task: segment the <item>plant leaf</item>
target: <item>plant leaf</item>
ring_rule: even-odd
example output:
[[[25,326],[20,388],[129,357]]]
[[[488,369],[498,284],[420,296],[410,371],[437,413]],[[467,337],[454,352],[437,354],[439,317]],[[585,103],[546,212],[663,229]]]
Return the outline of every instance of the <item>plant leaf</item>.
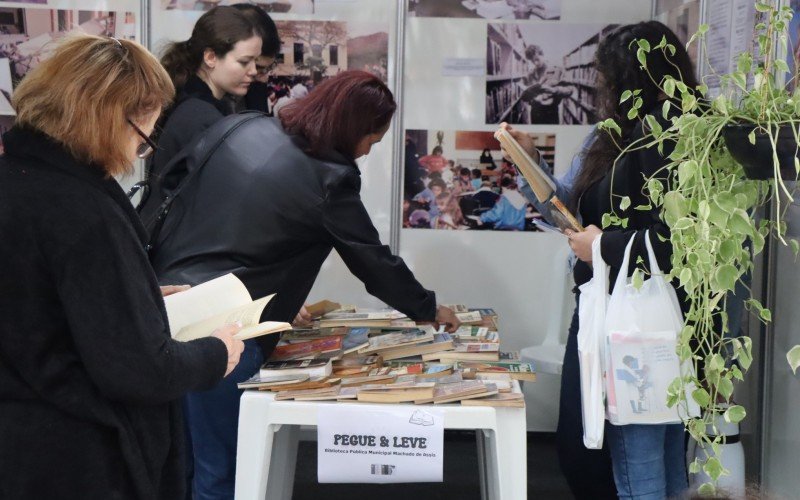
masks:
[[[723,415],[726,422],[733,423],[738,423],[742,421],[746,416],[746,412],[745,408],[739,405],[733,405],[727,409]]]
[[[624,211],[625,210],[629,207],[630,207],[631,203],[630,197],[626,196],[623,196],[620,202],[620,210]]]
[[[734,290],[736,282],[739,276],[739,273],[736,267],[730,264],[723,264],[715,271],[715,280],[717,283],[720,290]]]
[[[706,390],[702,388],[697,388],[692,393],[692,397],[696,403],[702,407],[707,407],[711,400],[709,393]]]
[[[733,392],[733,383],[729,378],[723,377],[717,387],[721,395],[727,400],[729,400]]]
[[[796,345],[790,349],[787,353],[787,359],[794,374],[796,374],[797,368],[800,367],[800,345]]]
[[[714,481],[717,481],[724,471],[724,469],[720,461],[716,456],[713,456],[708,458],[708,459],[703,467],[703,471]]]

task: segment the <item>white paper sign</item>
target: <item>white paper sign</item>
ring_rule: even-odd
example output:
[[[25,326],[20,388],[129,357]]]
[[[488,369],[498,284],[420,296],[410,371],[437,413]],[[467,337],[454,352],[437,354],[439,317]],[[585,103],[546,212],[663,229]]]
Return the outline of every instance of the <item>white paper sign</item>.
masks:
[[[486,58],[444,58],[442,66],[442,76],[484,76],[486,73]]]
[[[443,482],[443,410],[414,406],[379,409],[357,405],[335,405],[324,405],[319,408],[318,421],[318,482],[323,483],[378,483]]]

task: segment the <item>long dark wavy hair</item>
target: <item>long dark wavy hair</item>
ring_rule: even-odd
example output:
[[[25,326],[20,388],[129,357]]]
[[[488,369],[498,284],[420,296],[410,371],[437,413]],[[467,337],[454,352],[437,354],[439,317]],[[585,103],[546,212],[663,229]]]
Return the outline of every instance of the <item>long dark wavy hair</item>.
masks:
[[[618,27],[606,35],[599,44],[595,59],[597,74],[596,107],[599,121],[612,117],[622,129],[621,137],[613,137],[605,131],[600,131],[585,156],[582,168],[576,179],[571,203],[572,209],[577,210],[579,198],[588,188],[601,179],[611,170],[620,150],[617,144],[624,148],[629,143],[640,118],[628,119],[627,114],[633,99],[620,103],[620,97],[625,90],[641,90],[640,96],[643,101],[640,112],[650,113],[665,96],[656,83],[661,83],[665,76],[671,76],[692,88],[698,86],[692,62],[681,41],[668,27],[658,21],[648,21]],[[637,45],[635,40],[644,39],[654,48],[663,38],[676,49],[674,55],[666,54],[659,49],[653,49],[647,56],[647,66],[649,73],[641,68],[636,56]]]

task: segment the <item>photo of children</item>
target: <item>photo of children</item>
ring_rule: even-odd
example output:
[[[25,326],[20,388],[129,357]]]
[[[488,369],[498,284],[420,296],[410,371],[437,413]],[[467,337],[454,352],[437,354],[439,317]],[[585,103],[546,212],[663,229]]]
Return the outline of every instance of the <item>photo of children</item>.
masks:
[[[408,11],[410,16],[423,17],[481,18],[492,19],[520,19],[559,20],[561,16],[561,5],[563,0],[409,0]]]
[[[513,165],[503,159],[499,144],[490,131],[448,131],[406,130],[403,211],[403,227],[421,229],[533,231],[539,230],[533,221],[540,216],[519,191],[519,177]],[[535,134],[538,149],[550,166],[554,166],[555,150],[555,134]]]
[[[596,122],[594,106],[596,84],[595,80],[594,55],[599,42],[615,25],[576,24],[568,25],[497,23],[487,25],[487,36],[486,123],[499,123],[504,121],[515,124],[576,124],[585,125]]]
[[[134,14],[129,12],[66,10],[7,8],[0,8],[0,89],[6,99],[11,96],[5,94],[11,90],[4,86],[5,74],[9,75],[14,88],[27,72],[37,66],[47,55],[52,46],[51,42],[74,30],[89,34],[130,39],[136,39],[136,26]],[[2,102],[0,109],[5,109],[6,102]]]
[[[313,14],[315,10],[315,0],[257,0],[248,2],[259,6],[269,13]],[[242,2],[236,0],[162,0],[162,7],[167,10],[185,10],[206,11],[218,5],[229,5]]]
[[[292,100],[306,96],[316,86],[325,79],[348,69],[360,69],[374,74],[386,82],[388,78],[388,30],[385,26],[361,23],[348,23],[336,21],[276,21],[281,41],[281,50],[276,59],[274,68],[267,74],[257,76],[257,80],[267,84],[267,113],[275,116],[284,105]]]

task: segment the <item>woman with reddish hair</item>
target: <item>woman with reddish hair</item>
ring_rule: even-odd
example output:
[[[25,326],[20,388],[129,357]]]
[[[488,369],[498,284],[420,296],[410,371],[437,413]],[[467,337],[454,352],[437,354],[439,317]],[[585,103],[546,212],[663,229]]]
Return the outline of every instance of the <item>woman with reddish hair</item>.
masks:
[[[367,291],[415,320],[446,323],[450,332],[460,323],[450,309],[438,305],[434,292],[424,289],[401,259],[383,245],[360,197],[361,174],[355,160],[366,155],[388,130],[397,105],[385,83],[367,72],[345,71],[319,85],[308,96],[285,105],[278,117],[256,116],[242,123],[242,116],[230,116],[213,125],[195,147],[185,151],[185,166],[192,170],[208,156],[208,160],[178,193],[163,190],[155,195],[174,200],[150,256],[161,283],[197,284],[231,271],[240,278],[254,298],[277,292],[261,320],[291,321],[299,311],[329,253],[335,248],[352,273],[365,284]],[[189,395],[188,407],[193,447],[215,451],[228,466],[228,473],[220,479],[219,499],[233,497],[239,392],[235,384],[253,375],[274,347],[277,336],[266,336],[260,345],[255,340],[247,341],[239,369],[213,390]]]

